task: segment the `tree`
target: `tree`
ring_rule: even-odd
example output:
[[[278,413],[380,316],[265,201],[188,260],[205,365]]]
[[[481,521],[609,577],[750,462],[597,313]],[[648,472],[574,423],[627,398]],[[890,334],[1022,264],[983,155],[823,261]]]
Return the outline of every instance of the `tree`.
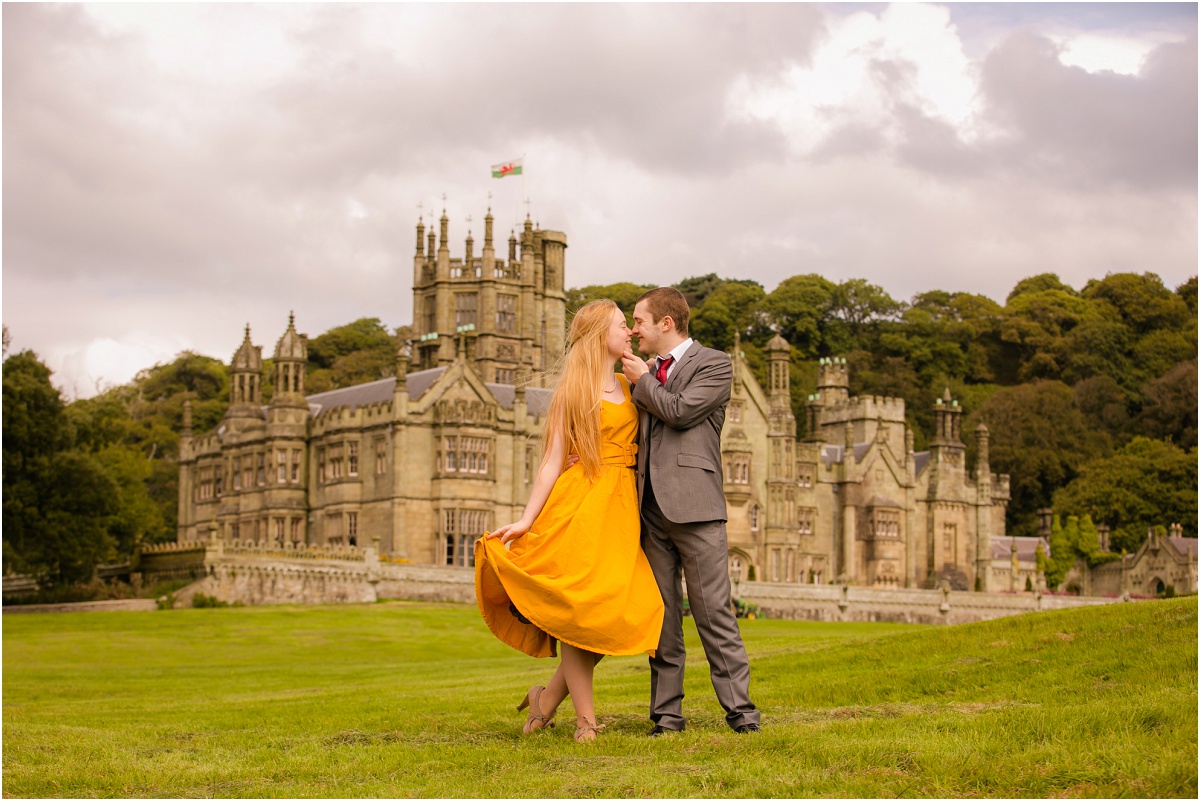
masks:
[[[1006,305],[1020,295],[1030,293],[1038,293],[1050,290],[1058,291],[1070,295],[1078,295],[1074,289],[1062,282],[1055,273],[1044,273],[1028,277],[1019,281],[1010,292],[1006,299]]]
[[[1058,587],[1073,562],[1073,548],[1057,514],[1052,517],[1051,531],[1049,540],[1050,552],[1045,569],[1046,584],[1049,588],[1054,589]]]
[[[1168,329],[1178,329],[1185,325],[1190,315],[1186,302],[1180,295],[1173,293],[1164,286],[1160,277],[1152,273],[1137,274],[1131,273],[1108,274],[1104,279],[1088,281],[1081,294],[1084,298],[1106,302],[1117,311],[1124,323],[1139,337],[1154,331]]]
[[[572,315],[580,308],[587,303],[598,299],[609,299],[616,303],[628,317],[632,314],[638,298],[647,291],[656,287],[652,284],[640,285],[627,282],[621,282],[609,285],[594,285],[566,290],[566,309],[568,316]]]
[[[1053,494],[1053,506],[1057,512],[1076,515],[1088,515],[1094,520],[1107,524],[1111,528],[1110,546],[1114,551],[1123,548],[1131,552],[1136,551],[1150,526],[1180,522],[1188,536],[1196,536],[1197,502],[1197,453],[1195,448],[1186,451],[1169,443],[1137,437],[1107,458],[1099,459],[1084,466],[1076,477]]]
[[[702,305],[691,313],[690,334],[706,346],[726,351],[732,348],[736,333],[748,341],[756,332],[760,339],[771,336],[771,332],[761,325],[758,318],[758,305],[765,296],[762,287],[754,282],[729,281],[721,284],[709,292]]]
[[[1144,388],[1145,405],[1131,425],[1133,432],[1150,438],[1165,439],[1182,448],[1195,448],[1197,444],[1196,412],[1197,408],[1197,361],[1191,360],[1177,365],[1160,377],[1148,383]]]
[[[995,472],[1010,474],[1012,498],[1007,509],[1008,528],[1015,534],[1031,534],[1036,527],[1036,510],[1050,505],[1054,490],[1074,479],[1085,464],[1096,458],[1107,456],[1111,451],[1111,439],[1106,433],[1094,429],[1076,406],[1071,388],[1058,381],[1040,381],[1035,383],[1000,389],[991,394],[976,413],[969,413],[962,429],[972,432],[980,421],[986,423],[992,432],[990,463]]]
[[[811,359],[833,354],[825,347],[823,332],[832,314],[836,285],[819,275],[811,274],[790,277],[781,282],[761,303],[761,309],[766,314],[768,321],[789,343],[795,351],[804,358]]]
[[[3,544],[5,563],[16,571],[31,574],[47,585],[89,579],[97,563],[115,553],[109,530],[112,516],[117,510],[117,487],[101,465],[88,454],[73,451],[74,429],[66,414],[60,393],[50,384],[50,372],[31,351],[23,351],[3,361],[3,491]]]

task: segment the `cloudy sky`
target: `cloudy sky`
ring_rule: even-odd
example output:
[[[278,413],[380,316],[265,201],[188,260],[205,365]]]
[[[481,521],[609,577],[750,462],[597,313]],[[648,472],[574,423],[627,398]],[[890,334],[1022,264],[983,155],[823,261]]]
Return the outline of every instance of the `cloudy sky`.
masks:
[[[756,279],[769,290],[790,274],[818,272],[835,281],[864,276],[903,300],[930,288],[982,292],[1000,301],[1021,277],[1052,270],[1076,287],[1112,271],[1154,271],[1172,288],[1197,270],[1197,6],[1193,4],[1032,4],[550,5],[149,4],[55,5],[3,5],[3,316],[15,349],[34,348],[51,367],[68,397],[82,397],[188,348],[228,361],[247,323],[269,354],[294,308],[299,329],[312,335],[361,317],[378,317],[392,327],[411,321],[411,262],[418,214],[448,210],[452,255],[461,256],[469,226],[480,249],[489,191],[500,240],[524,215],[526,196],[533,220],[568,235],[567,285],[674,281],[709,272]],[[526,176],[491,179],[489,165],[524,155]]]

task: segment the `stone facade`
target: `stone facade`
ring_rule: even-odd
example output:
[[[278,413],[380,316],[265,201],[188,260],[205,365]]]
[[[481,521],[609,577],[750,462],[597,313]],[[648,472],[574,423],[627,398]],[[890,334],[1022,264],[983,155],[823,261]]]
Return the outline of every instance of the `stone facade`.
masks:
[[[540,457],[540,428],[550,395],[541,377],[562,356],[565,334],[564,233],[536,230],[527,219],[520,242],[510,237],[507,261],[494,258],[491,214],[487,214],[483,255],[476,259],[469,235],[464,259],[450,259],[444,213],[439,236],[418,222],[413,288],[414,342],[397,353],[395,377],[307,396],[304,387],[307,342],[290,321],[274,352],[275,396],[264,406],[261,394],[262,353],[247,334],[231,362],[231,404],[217,430],[194,436],[187,406],[181,440],[178,541],[267,542],[294,546],[375,546],[384,557],[421,565],[471,566],[474,538],[522,513]],[[843,583],[880,588],[922,588],[944,583],[958,590],[991,589],[992,537],[1003,537],[1009,477],[988,471],[987,428],[977,429],[978,465],[968,473],[959,428],[961,410],[947,392],[935,407],[937,430],[930,451],[915,453],[901,398],[851,397],[845,359],[822,359],[818,392],[808,400],[808,437],[798,442],[790,402],[790,346],[778,335],[767,346],[769,386],[761,387],[735,345],[733,388],[722,437],[731,578],[795,584]]]

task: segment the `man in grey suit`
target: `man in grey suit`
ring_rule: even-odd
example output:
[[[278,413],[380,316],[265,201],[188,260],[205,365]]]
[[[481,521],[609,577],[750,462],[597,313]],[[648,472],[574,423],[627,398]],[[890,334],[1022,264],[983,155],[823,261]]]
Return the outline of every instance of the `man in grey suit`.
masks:
[[[627,351],[622,358],[622,370],[633,386],[631,398],[640,411],[638,485],[643,520],[642,546],[655,575],[666,610],[657,654],[650,659],[652,737],[685,728],[682,708],[685,657],[681,574],[686,577],[688,601],[710,668],[711,680],[729,726],[739,733],[759,732],[760,713],[749,698],[749,663],[730,604],[731,596],[727,565],[726,509],[721,466],[720,436],[732,383],[732,367],[727,354],[700,345],[688,336],[689,308],[680,291],[662,286],[644,294],[635,306],[633,332],[639,337],[639,351],[657,356],[651,364]]]

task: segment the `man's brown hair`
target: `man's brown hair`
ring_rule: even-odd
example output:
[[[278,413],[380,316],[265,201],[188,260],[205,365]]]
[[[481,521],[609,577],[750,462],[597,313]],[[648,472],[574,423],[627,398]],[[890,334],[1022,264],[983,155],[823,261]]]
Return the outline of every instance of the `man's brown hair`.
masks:
[[[669,287],[659,287],[643,293],[638,299],[638,303],[645,301],[653,322],[658,323],[663,317],[668,316],[672,318],[676,329],[681,335],[688,337],[689,307],[684,296],[679,290]]]

